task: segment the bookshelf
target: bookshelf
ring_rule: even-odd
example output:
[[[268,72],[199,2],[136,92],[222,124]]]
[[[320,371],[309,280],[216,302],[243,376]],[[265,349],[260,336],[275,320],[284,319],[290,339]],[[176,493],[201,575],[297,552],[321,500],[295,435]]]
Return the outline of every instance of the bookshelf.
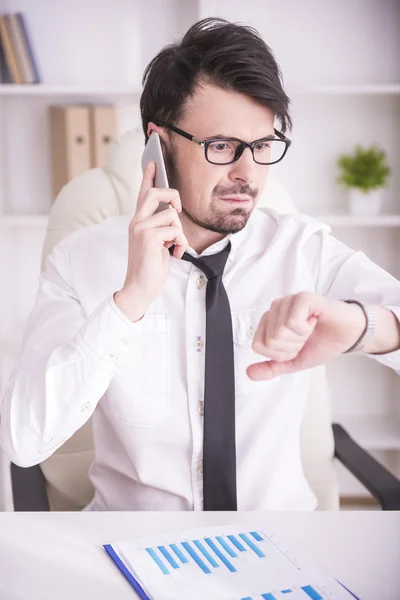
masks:
[[[274,175],[288,191],[300,210],[331,226],[334,235],[352,247],[362,250],[399,279],[400,231],[400,173],[396,167],[400,160],[400,73],[398,33],[394,24],[400,16],[398,5],[388,3],[386,11],[380,11],[380,0],[365,0],[358,5],[364,16],[363,27],[350,15],[345,0],[321,7],[312,0],[304,0],[300,5],[292,0],[284,7],[276,0],[270,1],[266,20],[264,3],[254,0],[244,5],[223,0],[154,1],[122,0],[113,4],[105,0],[92,0],[71,6],[64,0],[51,5],[45,0],[35,0],[35,9],[29,0],[0,1],[0,11],[21,10],[26,14],[44,83],[28,85],[0,85],[0,266],[5,291],[0,296],[0,377],[3,381],[17,351],[22,325],[35,295],[41,248],[52,201],[47,110],[51,103],[114,102],[118,111],[118,131],[122,133],[140,124],[138,108],[143,70],[148,61],[163,46],[182,35],[192,22],[202,17],[216,15],[251,24],[259,29],[281,64],[287,90],[292,99],[294,126],[292,134],[293,144],[284,162],[278,165]],[[366,449],[389,454],[388,464],[393,465],[400,455],[400,379],[389,370],[362,357],[353,362],[340,361],[329,369],[334,421],[342,422]],[[394,173],[384,197],[384,213],[375,217],[356,217],[347,213],[346,194],[335,183],[335,157],[358,143],[368,144],[376,140],[386,148]],[[386,31],[381,45],[369,60],[364,60],[376,30]],[[343,497],[361,493],[351,482],[342,480],[341,487]],[[317,12],[319,20],[318,32],[309,16]],[[286,35],[272,24],[284,22]],[[7,353],[7,367],[1,359],[1,353]],[[152,36],[147,34],[149,21],[152,25]],[[70,31],[75,34],[72,45]]]

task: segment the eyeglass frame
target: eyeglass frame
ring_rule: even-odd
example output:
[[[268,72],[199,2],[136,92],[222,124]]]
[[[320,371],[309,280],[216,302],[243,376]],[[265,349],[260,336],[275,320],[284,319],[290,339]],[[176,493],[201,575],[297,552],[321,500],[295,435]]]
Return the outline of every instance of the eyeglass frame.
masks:
[[[224,137],[202,140],[191,134],[169,123],[161,121],[154,123],[158,126],[164,127],[193,142],[200,146],[204,147],[205,158],[210,164],[222,166],[232,164],[238,161],[246,148],[250,148],[255,163],[264,166],[276,164],[282,160],[286,154],[292,142],[292,141],[281,132],[274,128],[274,132],[277,137],[272,137],[268,136],[249,143],[234,137]],[[240,142],[235,154],[235,158],[231,162],[217,163],[208,159],[208,147],[211,143],[223,140]],[[275,140],[280,141],[285,143],[285,148],[281,157],[276,161],[268,163],[261,163],[256,160],[254,156],[254,146],[258,143],[264,141],[273,141]]]

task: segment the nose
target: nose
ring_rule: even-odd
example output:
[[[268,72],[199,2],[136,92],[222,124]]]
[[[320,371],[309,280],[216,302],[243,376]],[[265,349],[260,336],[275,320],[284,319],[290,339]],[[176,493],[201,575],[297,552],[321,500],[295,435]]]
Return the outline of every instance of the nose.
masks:
[[[230,169],[228,177],[231,181],[236,182],[240,181],[245,183],[250,184],[256,181],[256,164],[253,159],[251,148],[246,147],[238,160],[230,165]]]

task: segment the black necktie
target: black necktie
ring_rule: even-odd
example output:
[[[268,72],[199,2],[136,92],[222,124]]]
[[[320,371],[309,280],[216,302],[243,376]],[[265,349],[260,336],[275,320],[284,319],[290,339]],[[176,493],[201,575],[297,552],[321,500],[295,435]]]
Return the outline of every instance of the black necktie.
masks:
[[[230,241],[220,253],[197,258],[185,253],[181,259],[191,262],[204,273],[208,280],[206,291],[206,334],[205,367],[204,413],[203,462],[203,494],[205,511],[226,511],[237,510],[236,475],[234,356],[231,311],[228,297],[222,281],[222,276],[231,247]],[[174,248],[170,248],[171,255]]]

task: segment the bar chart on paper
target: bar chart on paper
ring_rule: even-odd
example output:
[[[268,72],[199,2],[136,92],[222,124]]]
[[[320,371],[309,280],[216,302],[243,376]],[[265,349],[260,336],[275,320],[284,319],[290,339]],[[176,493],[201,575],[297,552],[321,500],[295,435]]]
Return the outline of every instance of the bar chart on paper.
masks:
[[[356,597],[333,577],[322,570],[311,557],[296,549],[277,532],[256,528],[243,530],[236,525],[189,530],[150,538],[117,542],[103,546],[142,599],[149,600],[161,598],[168,600],[272,600],[349,600]]]

